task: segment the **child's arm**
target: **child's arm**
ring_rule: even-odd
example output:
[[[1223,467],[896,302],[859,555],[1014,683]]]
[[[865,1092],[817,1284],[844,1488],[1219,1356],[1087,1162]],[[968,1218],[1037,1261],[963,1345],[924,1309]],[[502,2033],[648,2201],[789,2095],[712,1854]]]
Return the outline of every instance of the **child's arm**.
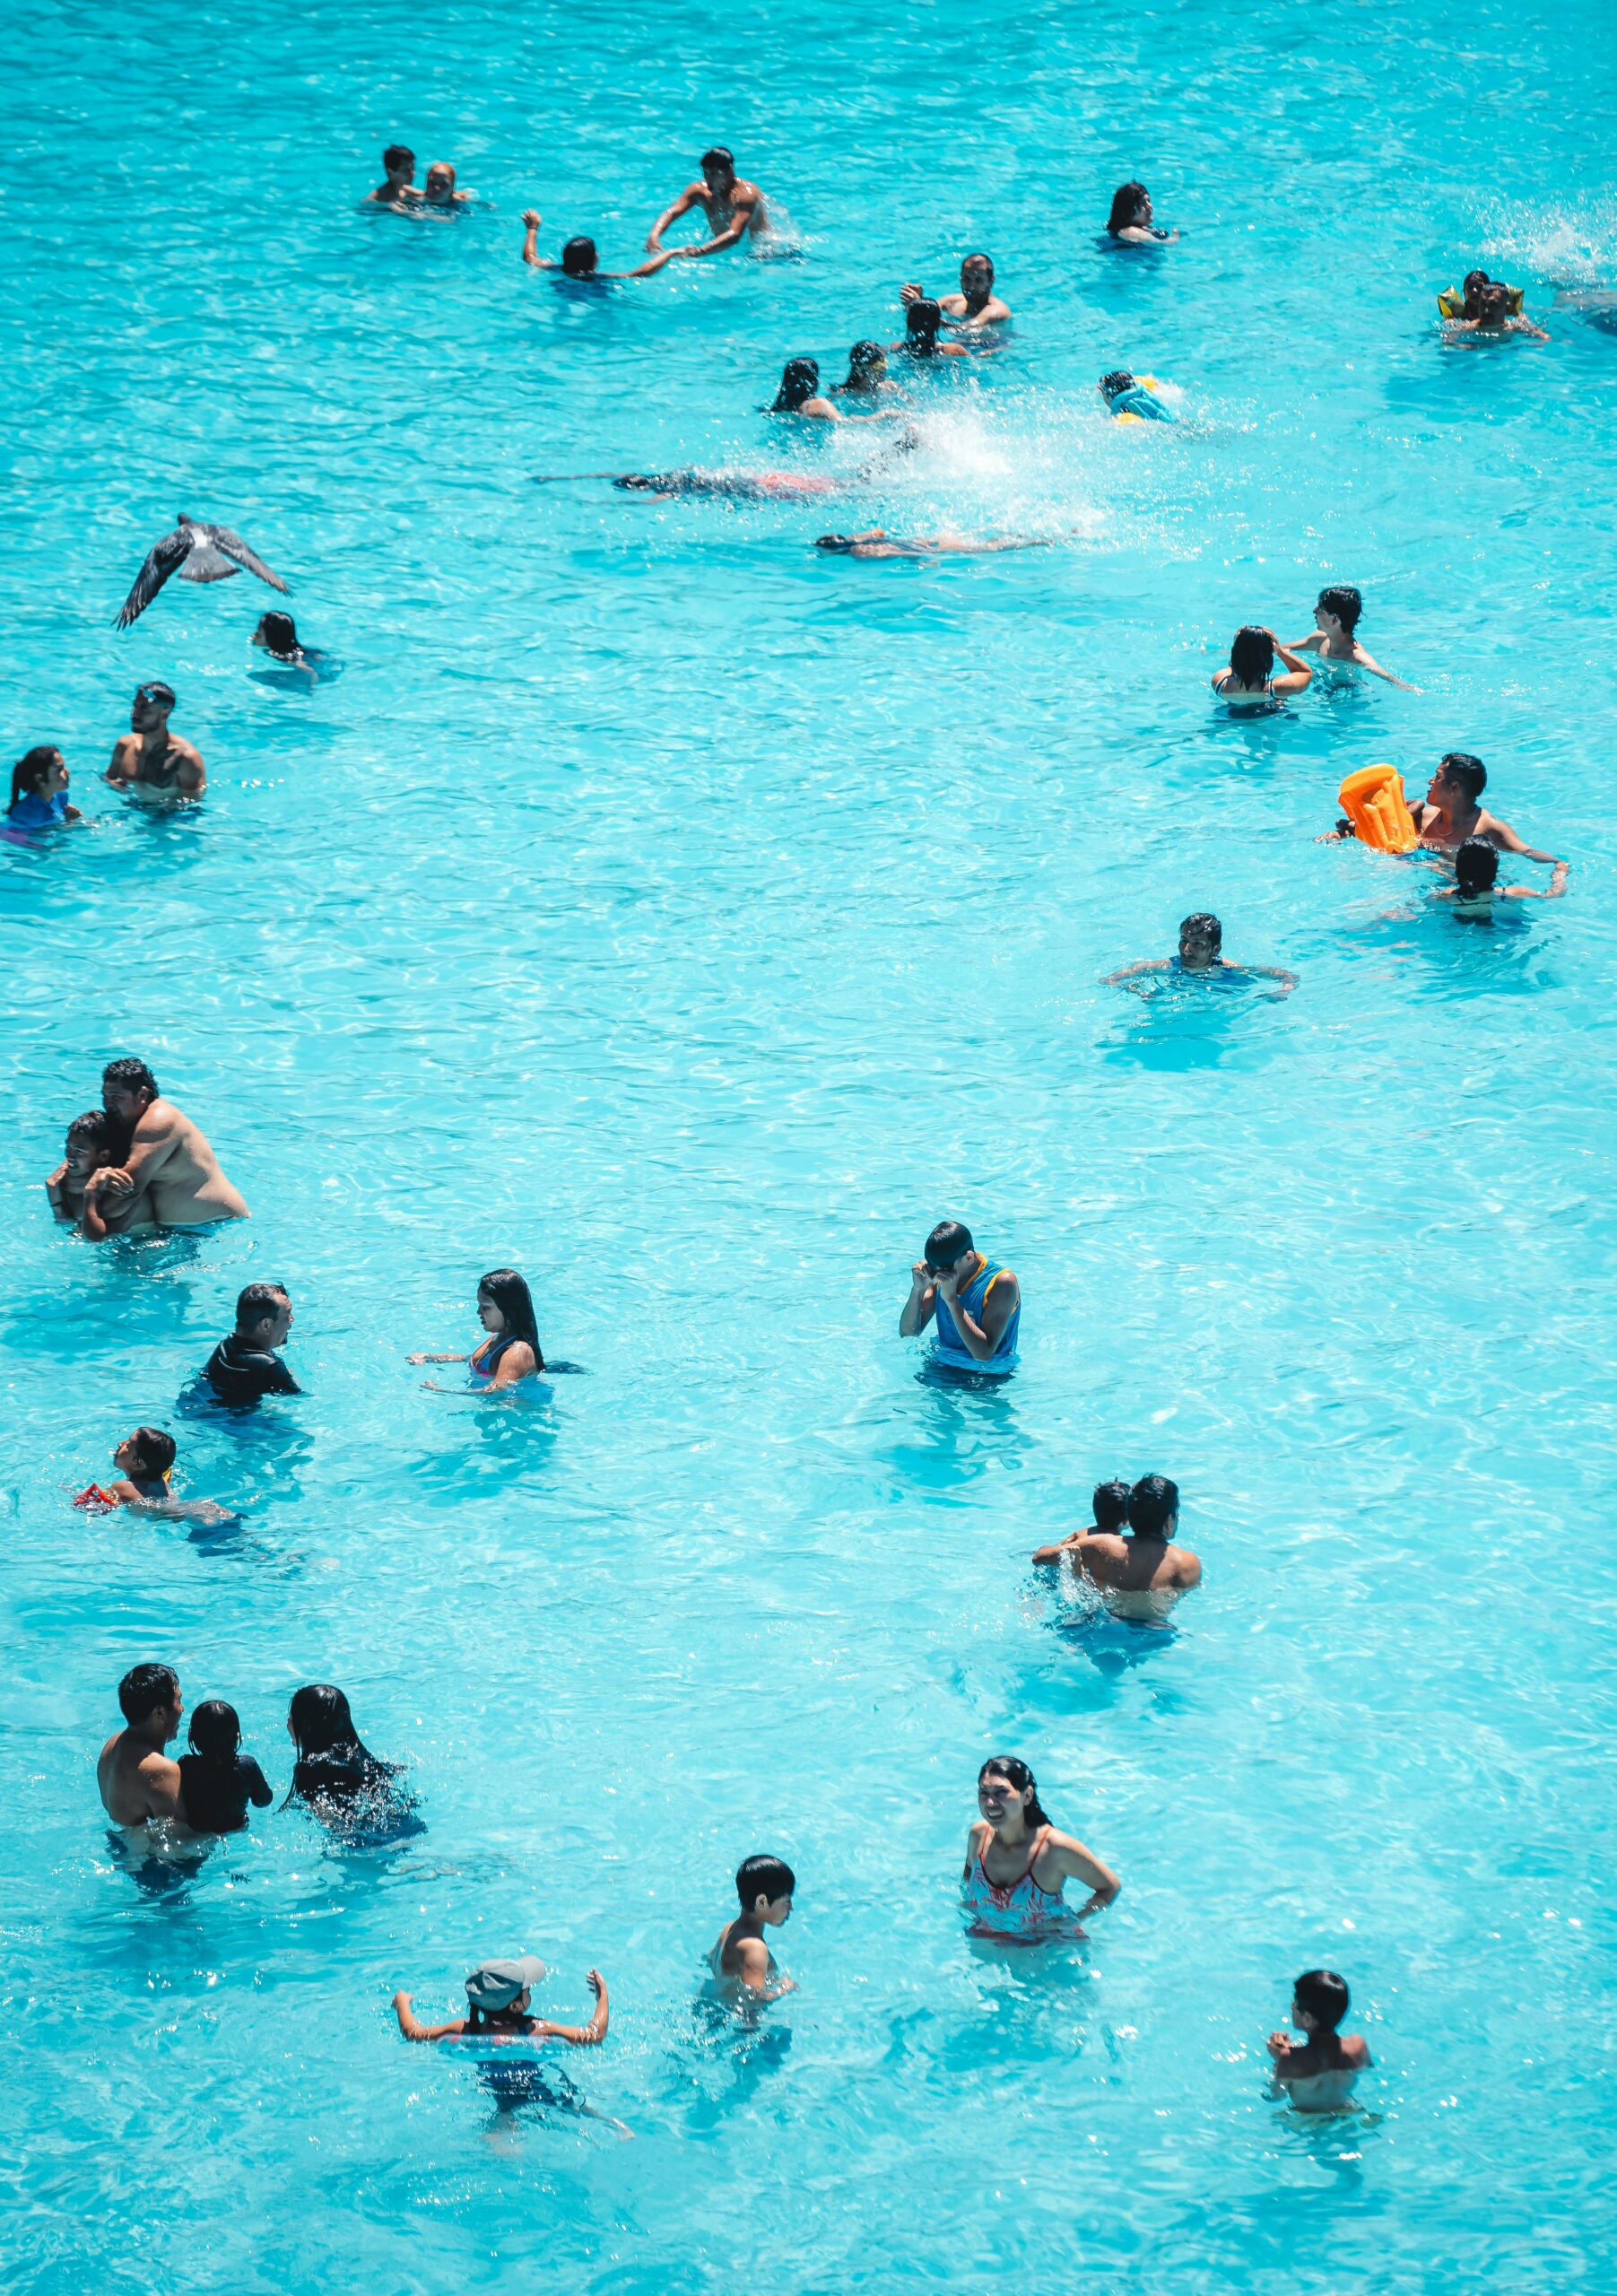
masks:
[[[456,2020],[439,2027],[426,2027],[414,2016],[409,1994],[400,1989],[392,1998],[401,2031],[407,2040],[425,2042],[460,2035],[465,2030],[465,2020]]]
[[[610,2009],[606,1986],[599,1972],[592,1968],[587,1973],[587,1982],[596,1997],[596,2008],[587,2024],[579,2028],[543,2020],[535,2021],[535,2036],[559,2039],[574,2046],[598,2046],[604,2039],[608,2031]]]
[[[273,1793],[256,1759],[248,1758],[248,1766],[251,1773],[248,1784],[249,1797],[254,1807],[269,1807],[274,1798]]]

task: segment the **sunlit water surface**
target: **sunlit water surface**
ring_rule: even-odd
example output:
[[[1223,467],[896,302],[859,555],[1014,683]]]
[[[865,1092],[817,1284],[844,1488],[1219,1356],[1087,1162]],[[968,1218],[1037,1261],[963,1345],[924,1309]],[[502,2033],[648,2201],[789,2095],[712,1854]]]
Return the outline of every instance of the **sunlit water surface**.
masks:
[[[1586,305],[1617,273],[1610,23],[1588,0],[1564,9],[805,8],[770,22],[717,9],[178,8],[46,7],[12,30],[0,242],[7,476],[6,752],[60,740],[92,828],[6,854],[5,1456],[4,2257],[27,2291],[660,2291],[1594,2289],[1613,2233],[1600,2088],[1609,1626],[1613,338]],[[389,1848],[346,1849],[275,1812],[163,1892],[114,1863],[91,1775],[125,1666],[156,1655],[236,1705],[278,1790],[291,1688],[336,1679],[377,1750],[409,1763],[423,1830]],[[833,506],[656,505],[535,475],[667,466],[845,468],[859,456],[762,418],[785,357],[899,332],[898,283],[943,284],[980,243],[1017,314],[1005,350],[917,388],[917,453]],[[135,1049],[208,1130],[256,1216],[204,1239],[91,1248],[52,1228],[39,1184],[108,1056]],[[1500,811],[1576,864],[1569,899],[1489,930],[1430,902],[1429,871],[1315,842],[1348,770],[1391,756],[1416,786],[1453,746],[1482,753]],[[1052,1811],[1125,1877],[1087,1947],[1009,1957],[962,1938],[954,1893],[978,1762],[995,1748],[1030,1759]],[[526,1948],[551,1961],[550,2013],[581,2014],[591,1961],[613,1986],[611,2043],[567,2072],[636,2134],[531,2113],[503,2125],[465,2059],[404,2048],[389,1991],[447,2016],[473,1959]],[[1108,1474],[1175,1474],[1207,1582],[1161,1636],[1098,1628],[1026,1566]],[[714,261],[603,295],[522,271],[519,210],[622,262],[715,135],[790,212],[796,259]],[[895,1322],[921,1237],[948,1210],[1022,1276],[1022,1369],[983,1396],[926,1385]],[[230,519],[293,581],[299,624],[346,673],[305,696],[252,676],[258,586],[171,587],[129,636],[108,626],[144,549],[180,509]],[[1240,621],[1300,634],[1328,578],[1363,585],[1370,648],[1426,691],[1320,690],[1269,722],[1221,719],[1205,683]],[[1264,2043],[1301,1967],[1340,1965],[1378,2062],[1352,2118],[1308,2126],[1263,2098]],[[476,1275],[509,1260],[534,1278],[546,1349],[584,1368],[524,1408],[425,1394],[406,1351],[470,1344]],[[801,1875],[783,1952],[803,1987],[749,2040],[696,2005],[737,1859],[772,1846]],[[176,1412],[242,1282],[288,1283],[305,1401],[226,1428]],[[213,783],[201,808],[154,818],[96,781],[137,679],[169,676]],[[184,1484],[240,1509],[234,1535],[74,1512],[67,1500],[141,1419],[178,1429]],[[1215,908],[1231,954],[1300,973],[1294,997],[1137,1000],[1100,980]],[[1059,548],[935,566],[824,562],[817,530],[869,522],[1060,536]],[[1475,259],[1523,282],[1550,346],[1445,350],[1432,295]],[[453,224],[358,211],[395,135],[483,195]],[[1142,173],[1184,241],[1154,259],[1096,248],[1111,186]],[[1108,427],[1093,383],[1124,363],[1178,387],[1177,430]]]

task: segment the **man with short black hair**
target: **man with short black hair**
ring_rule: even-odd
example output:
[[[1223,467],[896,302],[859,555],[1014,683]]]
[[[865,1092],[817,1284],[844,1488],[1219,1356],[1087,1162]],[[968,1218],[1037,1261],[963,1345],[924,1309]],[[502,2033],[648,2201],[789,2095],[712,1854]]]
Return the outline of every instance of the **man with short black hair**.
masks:
[[[1117,1617],[1144,1622],[1163,1620],[1182,1593],[1200,1584],[1202,1574],[1200,1561],[1192,1551],[1175,1544],[1179,1501],[1178,1485],[1164,1476],[1152,1474],[1139,1480],[1128,1493],[1126,1517],[1130,1535],[1126,1540],[1117,1529],[1082,1534],[1065,1546],[1079,1573],[1098,1589],[1108,1608]],[[1062,1550],[1053,1550],[1034,1560],[1054,1559]]]
[[[1426,798],[1410,808],[1422,848],[1453,853],[1468,839],[1481,837],[1501,850],[1553,867],[1559,857],[1527,846],[1512,828],[1481,807],[1479,801],[1487,782],[1486,769],[1478,758],[1465,752],[1446,753],[1431,779]]]
[[[712,236],[702,243],[677,248],[670,252],[678,257],[699,258],[737,244],[744,237],[761,238],[771,229],[762,194],[756,185],[737,176],[732,152],[726,147],[715,146],[701,155],[701,178],[691,184],[655,222],[645,244],[648,254],[662,253],[661,235],[674,221],[699,205],[705,211]]]
[[[248,1284],[238,1296],[235,1330],[218,1344],[201,1374],[220,1401],[235,1405],[252,1405],[266,1395],[299,1395],[302,1393],[275,1351],[284,1344],[294,1316],[283,1285],[261,1282]]]
[[[131,708],[131,731],[117,740],[106,778],[112,785],[178,796],[198,796],[206,787],[205,768],[199,752],[189,742],[169,733],[169,718],[176,703],[175,691],[164,682],[154,680],[137,687]]]
[[[1211,976],[1233,983],[1248,980],[1271,979],[1280,984],[1275,998],[1290,994],[1298,986],[1298,976],[1281,968],[1239,964],[1221,956],[1222,926],[1220,918],[1208,912],[1195,912],[1181,920],[1178,954],[1175,959],[1140,961],[1103,978],[1102,985],[1127,985],[1143,977],[1161,974]],[[1154,992],[1143,988],[1135,993],[1149,996]]]
[[[1013,1272],[988,1261],[975,1247],[969,1231],[959,1222],[944,1221],[927,1238],[923,1258],[913,1265],[910,1294],[900,1314],[900,1336],[918,1335],[936,1316],[937,1335],[932,1361],[951,1368],[995,1375],[1006,1374],[1014,1367],[1020,1318],[1020,1288]]]
[[[178,1733],[183,1707],[178,1681],[171,1667],[147,1662],[131,1668],[119,1683],[117,1695],[126,1726],[107,1741],[97,1761],[97,1782],[103,1804],[114,1824],[139,1836],[152,1820],[183,1824],[179,1767],[163,1751]]]
[[[121,1161],[95,1172],[86,1186],[81,1224],[85,1235],[94,1239],[143,1225],[193,1226],[249,1216],[246,1202],[226,1178],[201,1127],[160,1094],[155,1077],[144,1061],[126,1057],[108,1064],[102,1076],[102,1102],[108,1116],[129,1139]]]
[[[1319,594],[1315,613],[1315,630],[1289,650],[1298,654],[1314,653],[1319,660],[1351,664],[1410,692],[1421,691],[1384,669],[1367,651],[1356,632],[1362,614],[1362,596],[1356,585],[1327,585]]]
[[[413,187],[414,152],[400,144],[386,147],[383,155],[385,181],[366,196],[365,204],[372,203],[401,207],[421,199],[422,194]]]
[[[794,1872],[785,1862],[773,1855],[762,1854],[745,1858],[735,1877],[741,1910],[739,1918],[726,1926],[709,1953],[709,1967],[717,1984],[767,2000],[797,1988],[794,1979],[781,1976],[762,1934],[766,1927],[781,1927],[790,1916],[796,1884]]]

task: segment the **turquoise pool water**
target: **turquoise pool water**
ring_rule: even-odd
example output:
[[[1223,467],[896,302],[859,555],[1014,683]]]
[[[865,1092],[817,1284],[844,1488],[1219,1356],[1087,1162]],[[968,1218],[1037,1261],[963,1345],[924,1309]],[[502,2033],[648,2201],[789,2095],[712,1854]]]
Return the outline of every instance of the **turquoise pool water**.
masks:
[[[56,2291],[732,2291],[1077,2286],[1223,2295],[1599,2286],[1611,2238],[1606,1585],[1611,1466],[1613,338],[1556,291],[1617,278],[1612,66],[1603,11],[361,8],[314,17],[169,5],[34,13],[12,34],[0,331],[7,382],[7,756],[57,740],[93,828],[5,856],[7,2278]],[[117,1676],[140,1657],[231,1700],[280,1795],[287,1697],[325,1676],[409,1769],[423,1830],[386,1850],[336,1848],[291,1811],[166,1891],[143,1888],[110,1850],[94,1799]],[[891,481],[827,512],[534,487],[535,474],[656,466],[838,467],[757,413],[789,356],[898,332],[897,286],[986,245],[1016,313],[1013,341],[917,393],[922,446]],[[39,1184],[106,1057],[143,1053],[246,1191],[251,1224],[192,1240],[88,1247],[52,1229]],[[1313,842],[1357,766],[1479,752],[1510,822],[1572,856],[1570,891],[1493,931],[1433,905],[1421,868]],[[544,2007],[578,2014],[597,1962],[613,1987],[608,2045],[566,2069],[629,2144],[594,2123],[520,2118],[500,2139],[472,2066],[400,2041],[387,2007],[406,1986],[437,2016],[485,1954],[542,1952]],[[1007,1959],[962,1938],[954,1894],[979,1761],[1016,1752],[1045,1800],[1123,1875],[1086,1948]],[[1026,1558],[1079,1521],[1100,1476],[1161,1468],[1178,1479],[1204,1585],[1166,1637],[1141,1639],[1084,1619]],[[520,211],[621,262],[716,135],[782,200],[798,260],[716,260],[602,299],[524,274]],[[1020,1271],[1021,1370],[1002,1393],[945,1392],[895,1333],[908,1266],[945,1211]],[[175,512],[233,522],[292,581],[299,625],[345,673],[311,696],[254,681],[247,639],[267,592],[172,584],[129,635],[108,626],[148,544]],[[1371,649],[1424,690],[1311,692],[1268,722],[1238,724],[1205,682],[1248,618],[1302,632],[1320,583],[1361,582]],[[1263,2039],[1316,1962],[1347,1973],[1378,2066],[1352,2120],[1306,2126],[1263,2097]],[[752,2039],[703,2016],[700,1961],[741,1857],[788,1856],[801,1878],[782,1951],[803,1987]],[[526,1410],[424,1393],[410,1348],[466,1344],[484,1267],[513,1260],[535,1279],[546,1350],[585,1370]],[[175,1403],[246,1280],[282,1278],[306,1398],[246,1430],[185,1420]],[[114,1442],[142,1419],[175,1428],[186,1486],[240,1509],[235,1535],[74,1512]],[[1147,1004],[1100,984],[1215,908],[1228,950],[1301,977],[1286,1002]],[[142,677],[199,741],[212,786],[183,816],[157,818],[97,780]],[[999,560],[825,564],[808,546],[828,524],[1065,535]],[[1445,349],[1431,300],[1474,259],[1526,287],[1552,341]],[[492,204],[449,225],[356,211],[402,135]],[[1103,255],[1108,194],[1133,173],[1186,234],[1158,259]],[[1171,432],[1108,428],[1093,395],[1118,363],[1183,391]]]

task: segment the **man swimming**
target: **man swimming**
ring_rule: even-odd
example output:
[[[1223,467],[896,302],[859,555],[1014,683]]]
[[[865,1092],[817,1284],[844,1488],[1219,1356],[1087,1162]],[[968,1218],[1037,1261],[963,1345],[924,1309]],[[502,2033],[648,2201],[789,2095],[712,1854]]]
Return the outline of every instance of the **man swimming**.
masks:
[[[850,480],[793,472],[777,472],[752,474],[709,470],[693,466],[665,473],[631,473],[614,476],[612,483],[619,489],[648,494],[656,501],[684,498],[717,498],[741,501],[787,500],[830,495],[844,490]]]
[[[180,1768],[163,1750],[178,1733],[184,1707],[178,1678],[168,1665],[146,1662],[129,1669],[118,1685],[117,1698],[126,1726],[107,1741],[97,1761],[97,1782],[103,1805],[114,1824],[139,1840],[152,1823],[184,1830]]]
[[[112,785],[182,797],[198,796],[206,787],[205,768],[200,753],[189,742],[169,733],[169,718],[177,702],[173,689],[163,681],[149,681],[136,689],[131,709],[131,731],[117,739],[106,778]]]
[[[1103,985],[1131,984],[1143,977],[1159,975],[1213,976],[1228,981],[1270,979],[1280,983],[1278,996],[1289,995],[1298,985],[1298,976],[1281,968],[1240,965],[1221,957],[1221,922],[1211,913],[1197,912],[1181,922],[1178,956],[1172,959],[1138,961],[1103,978]]]
[[[1126,1540],[1116,1528],[1081,1532],[1059,1546],[1040,1551],[1032,1558],[1036,1563],[1068,1556],[1078,1573],[1099,1591],[1108,1609],[1118,1617],[1143,1622],[1164,1620],[1181,1595],[1201,1584],[1202,1568],[1196,1554],[1176,1543],[1179,1499],[1177,1484],[1158,1474],[1141,1478],[1126,1494],[1126,1518],[1130,1535]]]
[[[943,316],[943,324],[960,333],[974,333],[1011,321],[1011,309],[995,291],[995,267],[987,253],[978,252],[968,255],[961,265],[959,291],[948,292],[935,299]],[[926,300],[923,286],[912,282],[900,288],[901,300],[907,305]]]
[[[1456,882],[1453,885],[1434,889],[1432,898],[1454,902],[1456,915],[1476,918],[1491,916],[1495,901],[1557,898],[1564,892],[1569,865],[1565,859],[1555,861],[1549,888],[1542,891],[1518,885],[1499,885],[1500,850],[1485,838],[1473,837],[1461,844],[1455,854]]]
[[[900,1313],[900,1335],[918,1336],[936,1317],[937,1335],[932,1360],[953,1369],[1002,1375],[1016,1367],[1021,1301],[1019,1282],[1012,1270],[992,1263],[976,1248],[969,1231],[961,1222],[944,1220],[936,1225],[926,1239],[922,1260],[913,1264],[910,1293]]]
[[[795,1888],[794,1871],[783,1860],[769,1855],[755,1855],[743,1861],[735,1876],[741,1914],[723,1928],[709,1956],[709,1967],[720,1988],[756,2000],[768,2001],[796,1989],[795,1980],[780,1974],[763,1935],[765,1928],[782,1926],[791,1915]]]
[[[86,1193],[82,1222],[85,1234],[96,1239],[140,1225],[200,1226],[217,1221],[249,1217],[248,1205],[222,1172],[202,1128],[159,1093],[155,1078],[144,1061],[126,1058],[110,1062],[102,1074],[102,1100],[108,1116],[128,1134],[129,1144],[119,1163],[94,1174]]]
[[[235,1328],[215,1347],[201,1375],[219,1400],[234,1406],[255,1404],[266,1395],[301,1395],[301,1391],[276,1352],[284,1345],[294,1318],[288,1294],[281,1284],[258,1281],[243,1287],[237,1300]]]
[[[1527,846],[1511,827],[1482,809],[1477,802],[1486,785],[1486,770],[1480,760],[1467,752],[1446,753],[1430,783],[1426,798],[1410,808],[1422,848],[1452,853],[1470,839],[1483,839],[1499,849],[1553,867],[1558,857]]]
[[[662,252],[662,234],[674,221],[699,206],[704,211],[712,237],[703,242],[677,248],[670,253],[686,259],[700,258],[732,247],[748,235],[756,239],[768,234],[771,227],[763,196],[756,185],[737,176],[732,152],[726,147],[714,146],[701,155],[700,179],[691,184],[655,222],[645,244],[648,255]]]
[[[1328,585],[1320,591],[1315,611],[1315,630],[1288,649],[1295,654],[1314,653],[1320,660],[1352,664],[1404,691],[1417,692],[1421,691],[1387,671],[1369,655],[1356,634],[1363,609],[1361,589],[1352,585]]]
[[[379,204],[397,208],[420,199],[422,195],[413,184],[415,155],[407,146],[396,144],[386,148],[382,155],[385,172],[385,181],[367,196],[364,204]]]
[[[1056,537],[973,537],[945,531],[935,536],[894,539],[878,526],[849,535],[827,534],[817,537],[814,547],[824,552],[865,559],[918,559],[957,554],[982,554],[1055,545]]]
[[[521,219],[526,231],[521,257],[525,264],[538,270],[558,271],[571,279],[613,283],[653,275],[673,259],[673,251],[665,250],[632,270],[618,272],[600,271],[595,240],[581,235],[564,243],[560,262],[537,256],[537,233],[543,219],[535,210],[525,211]]]
[[[886,348],[918,361],[942,357],[963,358],[970,355],[961,344],[940,340],[943,315],[939,302],[928,298],[921,298],[906,304],[906,336]]]

